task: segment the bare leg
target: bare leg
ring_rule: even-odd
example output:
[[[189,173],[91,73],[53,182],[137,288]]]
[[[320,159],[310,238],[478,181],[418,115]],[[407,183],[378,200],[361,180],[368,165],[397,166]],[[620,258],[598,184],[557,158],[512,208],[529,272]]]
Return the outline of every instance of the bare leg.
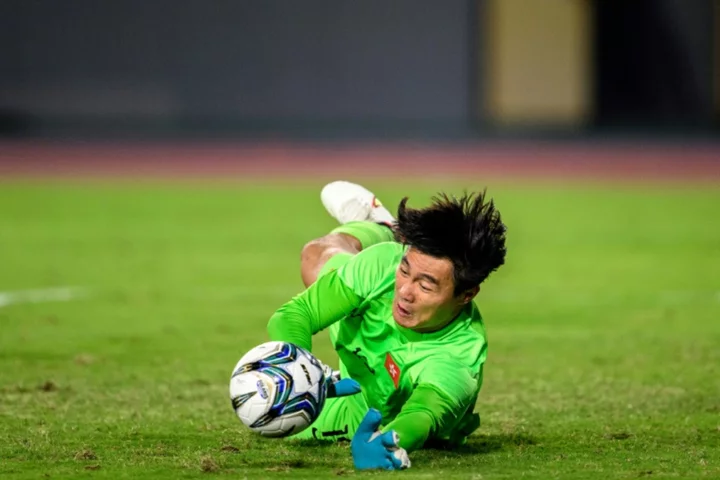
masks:
[[[320,271],[328,260],[333,256],[339,253],[347,253],[356,254],[362,250],[362,245],[358,239],[350,235],[342,233],[332,233],[311,241],[303,247],[301,255],[301,277],[306,288],[316,281]]]

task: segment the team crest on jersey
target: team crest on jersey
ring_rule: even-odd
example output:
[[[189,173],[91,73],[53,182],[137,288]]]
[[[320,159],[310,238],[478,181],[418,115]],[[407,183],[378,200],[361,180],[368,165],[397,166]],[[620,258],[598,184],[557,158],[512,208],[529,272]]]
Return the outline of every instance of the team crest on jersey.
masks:
[[[400,369],[392,357],[389,352],[387,352],[384,365],[386,369],[391,377],[396,389],[399,384],[399,380],[401,373]]]

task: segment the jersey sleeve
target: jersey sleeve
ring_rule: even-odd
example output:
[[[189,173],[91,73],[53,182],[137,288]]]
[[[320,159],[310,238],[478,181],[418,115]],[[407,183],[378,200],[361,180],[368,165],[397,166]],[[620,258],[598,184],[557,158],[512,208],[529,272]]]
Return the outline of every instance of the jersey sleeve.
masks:
[[[433,386],[449,398],[451,407],[456,410],[464,410],[467,406],[477,395],[482,377],[480,372],[474,373],[466,366],[460,364],[450,359],[431,358],[423,364],[423,368],[416,377],[415,382],[418,385],[428,384]]]
[[[455,402],[444,393],[428,383],[416,387],[398,415],[381,430],[386,431],[395,430],[399,438],[399,445],[409,452],[419,449],[425,444],[429,437],[434,436],[448,425],[453,424],[459,414],[454,408]]]
[[[473,375],[469,368],[461,366],[449,360],[445,361],[439,359],[431,362],[432,367],[425,368],[417,377],[417,383],[410,397],[394,420],[384,427],[385,431],[393,429],[398,433],[401,446],[409,451],[422,447],[428,439],[448,436],[460,423],[474,405],[482,375]]]
[[[330,271],[316,280],[311,286],[288,302],[275,312],[270,319],[267,327],[270,339],[276,341],[286,341],[312,351],[312,336],[352,312],[361,303],[362,298],[343,282],[336,271]]]
[[[352,313],[368,297],[380,287],[387,283],[388,275],[392,275],[397,264],[392,262],[402,254],[402,246],[388,242],[370,247],[353,256],[341,266],[322,275],[309,287],[275,312],[268,322],[268,332],[271,340],[290,342],[307,349],[312,349],[312,336]]]

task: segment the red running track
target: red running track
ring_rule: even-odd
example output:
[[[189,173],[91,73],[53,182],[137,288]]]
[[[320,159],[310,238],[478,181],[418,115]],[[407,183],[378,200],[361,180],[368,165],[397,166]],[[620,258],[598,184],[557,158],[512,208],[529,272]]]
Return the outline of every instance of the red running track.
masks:
[[[720,144],[599,143],[499,142],[464,144],[374,143],[336,144],[330,143],[244,142],[52,142],[0,141],[0,178],[5,180],[23,178],[119,178],[132,179],[155,178],[191,178],[237,180],[271,177],[289,179],[374,177],[393,178],[464,178],[481,176],[485,179],[569,180],[649,182],[720,183]]]

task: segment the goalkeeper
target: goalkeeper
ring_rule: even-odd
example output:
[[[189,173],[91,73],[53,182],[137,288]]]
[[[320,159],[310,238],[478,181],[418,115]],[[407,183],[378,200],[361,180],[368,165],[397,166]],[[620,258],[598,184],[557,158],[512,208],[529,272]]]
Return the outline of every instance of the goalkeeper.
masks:
[[[292,342],[311,351],[312,335],[326,328],[341,362],[337,398],[328,399],[319,418],[306,430],[291,438],[350,439],[354,465],[360,469],[398,469],[410,466],[407,453],[430,444],[461,445],[480,424],[479,415],[473,411],[482,383],[487,344],[482,317],[473,301],[482,282],[505,261],[505,227],[492,201],[485,198],[485,193],[465,194],[460,199],[440,193],[426,209],[409,209],[406,197],[399,204],[397,221],[372,193],[359,185],[339,181],[325,186],[320,197],[328,212],[342,224],[329,234],[306,244],[301,255],[301,275],[307,289],[280,308],[269,320],[268,329],[271,340]]]

